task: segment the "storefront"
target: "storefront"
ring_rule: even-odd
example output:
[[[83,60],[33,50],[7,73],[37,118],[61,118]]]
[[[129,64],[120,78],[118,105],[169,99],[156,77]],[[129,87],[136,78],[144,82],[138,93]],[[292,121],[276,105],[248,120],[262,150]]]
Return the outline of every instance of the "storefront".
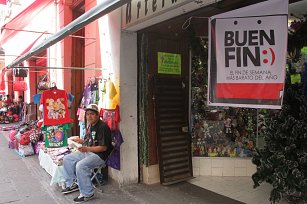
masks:
[[[137,108],[136,97],[136,91],[132,88],[136,86],[136,72],[136,68],[130,59],[136,59],[136,55],[137,51],[133,52],[131,43],[135,42],[135,35],[128,34],[124,37],[121,36],[121,11],[120,6],[128,1],[62,1],[56,2],[52,1],[50,5],[53,9],[56,20],[49,24],[45,20],[44,25],[53,30],[48,30],[48,38],[36,43],[33,43],[31,48],[23,50],[19,50],[19,58],[6,58],[5,62],[9,69],[13,70],[13,67],[25,68],[29,68],[30,73],[26,80],[28,80],[29,90],[25,91],[27,103],[33,101],[32,95],[41,93],[52,86],[56,85],[58,89],[62,89],[75,96],[70,112],[73,119],[76,119],[74,127],[78,126],[79,121],[76,114],[82,97],[85,90],[84,88],[97,88],[97,82],[102,82],[106,88],[102,90],[105,98],[104,102],[95,100],[102,107],[106,109],[114,109],[118,104],[121,112],[121,120],[126,122],[119,127],[123,135],[125,144],[121,150],[123,155],[129,155],[129,157],[121,158],[121,170],[110,170],[108,174],[120,183],[136,183],[138,178],[137,150],[136,117]],[[47,75],[43,74],[41,76],[35,75],[42,70],[47,70]],[[125,50],[130,49],[129,53],[125,52],[121,53],[121,48],[126,46]],[[33,4],[38,4],[46,1],[37,0]],[[20,35],[21,31],[14,30],[16,35]],[[73,134],[79,135],[80,131],[76,130]],[[23,67],[18,66],[20,62],[24,62]],[[32,20],[25,23],[32,25]],[[46,14],[44,9],[40,14]],[[13,38],[7,41],[13,43]],[[29,29],[27,26],[21,30]],[[120,67],[124,67],[129,69],[120,69]],[[33,34],[32,29],[28,33]],[[124,93],[125,97],[121,97]]]
[[[263,131],[267,120],[274,111],[258,109],[207,106],[208,35],[208,17],[263,1],[239,1],[233,2],[227,1],[194,3],[182,1],[168,5],[151,2],[132,1],[132,3],[122,8],[124,14],[122,20],[125,31],[138,31],[138,87],[139,121],[138,125],[139,139],[139,154],[140,166],[143,182],[148,183],[160,182],[166,184],[188,179],[194,176],[204,175],[221,176],[251,176],[257,168],[251,163],[251,157],[256,147],[260,148],[264,146]],[[170,67],[165,67],[161,61],[168,61]],[[176,58],[181,60],[179,64]]]
[[[151,1],[133,1],[109,13],[100,1],[75,1],[71,6],[65,1],[57,6],[59,16],[68,22],[61,22],[60,26],[56,26],[58,32],[35,49],[34,55],[38,55],[42,50],[47,49],[48,63],[42,65],[50,68],[51,80],[55,81],[58,87],[70,91],[77,97],[81,97],[84,86],[93,78],[106,80],[111,79],[117,94],[112,99],[114,103],[109,104],[112,109],[114,104],[119,104],[120,108],[121,121],[119,128],[124,138],[121,153],[121,171],[113,170],[109,171],[110,176],[121,184],[141,182],[170,184],[200,175],[233,176],[249,176],[255,171],[255,167],[251,163],[250,157],[255,147],[261,147],[263,143],[262,129],[265,125],[265,118],[269,116],[270,112],[261,110],[237,108],[215,107],[207,107],[206,102],[207,82],[208,18],[214,15],[257,3],[263,0],[247,1],[242,0],[234,1]],[[99,14],[98,20],[86,25],[77,20],[72,21],[83,14],[89,14],[92,8],[97,8],[105,12]],[[77,34],[78,38],[72,38],[67,36],[78,30],[70,31],[76,26],[80,26]],[[27,60],[33,54],[27,53],[21,57]],[[84,70],[70,69],[74,67],[84,67]],[[75,114],[76,109],[70,111]]]

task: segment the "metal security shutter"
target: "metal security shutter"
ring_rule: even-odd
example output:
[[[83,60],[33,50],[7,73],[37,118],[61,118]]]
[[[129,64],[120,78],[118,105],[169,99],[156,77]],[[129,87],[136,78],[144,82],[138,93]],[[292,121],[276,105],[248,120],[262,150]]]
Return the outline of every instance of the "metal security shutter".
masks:
[[[155,79],[155,95],[154,93],[155,101],[155,110],[157,134],[159,159],[160,175],[160,182],[166,185],[186,180],[192,177],[192,172],[190,136],[189,137],[188,128],[187,103],[185,102],[187,98],[187,91],[184,87],[182,79],[179,77],[161,77],[157,76]]]

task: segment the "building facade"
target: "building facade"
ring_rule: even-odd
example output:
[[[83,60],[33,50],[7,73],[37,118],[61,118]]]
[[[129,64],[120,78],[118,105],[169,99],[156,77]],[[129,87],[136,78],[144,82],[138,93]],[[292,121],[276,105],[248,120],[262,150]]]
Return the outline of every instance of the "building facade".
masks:
[[[149,184],[156,183],[169,184],[188,179],[200,175],[229,176],[249,176],[256,170],[247,154],[242,151],[242,157],[234,155],[232,147],[223,145],[219,146],[204,146],[202,138],[209,128],[224,135],[229,133],[234,134],[233,121],[227,125],[227,115],[233,114],[231,120],[245,120],[243,116],[251,116],[243,123],[245,130],[252,130],[247,135],[246,145],[250,144],[250,150],[261,143],[257,134],[252,137],[255,127],[248,126],[258,116],[252,111],[247,113],[242,110],[218,109],[203,109],[206,114],[205,119],[195,122],[199,109],[193,108],[203,91],[200,86],[204,80],[197,84],[197,77],[204,73],[200,72],[208,65],[203,65],[199,73],[192,68],[196,66],[191,49],[191,43],[197,43],[208,50],[206,42],[208,38],[208,18],[214,15],[257,3],[263,0],[244,1],[216,0],[191,1],[185,0],[160,0],[156,1],[138,0],[132,0],[106,14],[56,43],[49,47],[44,51],[26,60],[23,65],[30,68],[28,77],[24,79],[28,84],[29,89],[24,92],[27,103],[33,102],[32,95],[38,93],[37,83],[46,73],[50,77],[50,81],[56,83],[57,87],[72,93],[75,97],[74,102],[71,107],[71,116],[74,120],[74,135],[79,133],[77,117],[78,100],[82,97],[83,90],[92,78],[109,79],[114,83],[116,91],[115,97],[106,104],[101,104],[101,107],[111,109],[119,104],[121,120],[119,124],[119,129],[123,136],[124,142],[121,147],[121,170],[110,169],[108,174],[120,184],[143,182]],[[22,28],[13,30],[13,35],[0,45],[5,49],[5,64],[8,65],[20,55],[43,43],[71,23],[105,1],[101,0],[72,0],[44,1],[36,0],[22,10],[24,16],[30,16],[26,11],[31,5],[37,9],[37,16],[26,22]],[[5,25],[9,25],[15,18],[6,19]],[[229,156],[216,155],[222,151]],[[170,67],[163,63],[169,59]],[[6,89],[7,93],[12,93],[14,89]],[[224,130],[225,126],[230,128],[228,133]],[[19,30],[26,30],[34,32],[23,32]],[[9,57],[10,53],[15,56]],[[24,41],[29,38],[29,42]]]

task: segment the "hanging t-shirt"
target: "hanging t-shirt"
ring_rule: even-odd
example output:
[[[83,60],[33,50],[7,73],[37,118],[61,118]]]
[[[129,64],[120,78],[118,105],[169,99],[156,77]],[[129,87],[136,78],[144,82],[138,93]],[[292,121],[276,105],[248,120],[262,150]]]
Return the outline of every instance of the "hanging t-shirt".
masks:
[[[34,104],[40,104],[42,94],[40,93],[41,94],[36,94],[32,96],[34,101]],[[71,103],[72,103],[72,102],[74,98],[74,94],[73,96],[70,92],[68,95],[68,102]]]
[[[116,131],[112,131],[111,135],[112,139],[112,143],[113,147],[114,147],[107,160],[107,165],[115,169],[120,170],[120,147],[123,142],[123,139],[121,134],[119,130],[114,130]]]
[[[104,93],[103,103],[102,107],[108,109],[114,109],[117,103],[117,97],[114,97],[118,94],[117,93],[114,83],[110,80],[108,80],[105,85],[105,95]]]
[[[105,89],[105,81],[101,80],[99,80],[98,85],[98,95],[99,97],[98,106],[101,107],[103,106],[103,98],[106,90]]]
[[[96,82],[92,83],[91,88],[91,102],[89,103],[93,104],[97,104],[98,105],[99,96],[98,93],[99,95],[98,89],[98,87],[99,89],[98,84],[96,80],[94,81]]]
[[[100,117],[102,117],[102,121],[108,124],[109,128],[112,130],[116,130],[117,128],[117,124],[120,120],[119,107],[118,104],[115,109],[101,109],[100,112]]]
[[[34,101],[34,104],[40,104],[41,94],[36,94],[32,96]]]
[[[43,104],[43,117],[44,125],[48,126],[50,125],[54,125],[70,123],[72,122],[72,119],[70,119],[70,115],[68,111],[68,99],[66,91],[57,89],[53,90],[47,90],[42,93],[41,100],[41,104]]]
[[[117,93],[114,83],[110,80],[109,80],[106,85],[106,91],[109,98],[110,99],[112,100],[115,96]]]
[[[89,85],[86,85],[85,90],[84,88],[82,100],[80,106],[81,107],[85,107],[90,104],[91,98],[91,84],[87,84]]]
[[[84,122],[85,122],[85,110],[82,108],[78,108],[77,112],[78,118],[79,121]]]
[[[44,130],[45,140],[45,146],[48,147],[60,147],[67,146],[67,136],[66,131],[72,127],[72,124],[70,123],[61,125],[46,126],[42,126],[42,128],[40,129]]]

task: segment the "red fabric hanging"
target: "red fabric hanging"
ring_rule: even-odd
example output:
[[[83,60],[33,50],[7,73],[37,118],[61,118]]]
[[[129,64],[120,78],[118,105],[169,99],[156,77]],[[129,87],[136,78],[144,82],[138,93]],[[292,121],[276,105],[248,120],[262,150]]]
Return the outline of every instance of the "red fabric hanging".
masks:
[[[5,90],[5,76],[6,68],[2,69],[1,73],[0,82],[0,90]]]
[[[0,0],[0,4],[6,5],[6,0]]]
[[[13,84],[13,90],[16,91],[26,91],[27,89],[27,85],[25,81],[14,81]]]
[[[1,27],[3,29],[0,41],[2,45],[4,44],[11,38],[15,35],[17,31],[13,30],[8,30],[4,28],[9,28],[19,30],[21,30],[26,26],[42,11],[53,2],[55,1],[53,0],[37,0],[33,2],[33,3],[7,23]]]

